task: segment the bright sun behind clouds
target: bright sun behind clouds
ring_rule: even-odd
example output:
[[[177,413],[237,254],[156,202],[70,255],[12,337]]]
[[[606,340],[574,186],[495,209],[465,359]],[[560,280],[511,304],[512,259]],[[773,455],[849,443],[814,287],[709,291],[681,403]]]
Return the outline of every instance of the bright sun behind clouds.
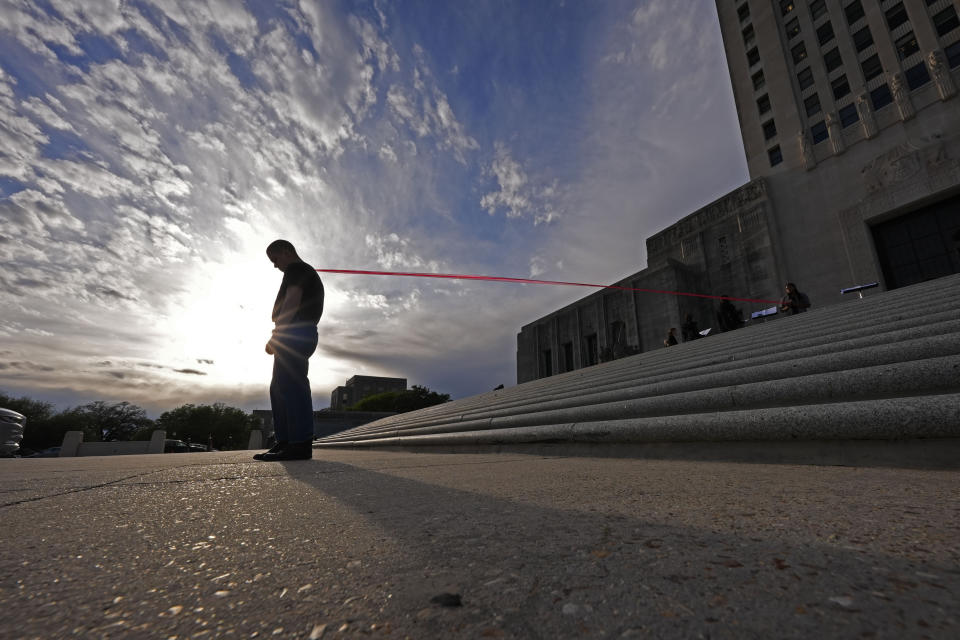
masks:
[[[266,241],[255,240],[243,250],[225,258],[223,263],[205,262],[198,265],[195,276],[183,286],[187,292],[160,323],[158,330],[169,337],[169,342],[157,357],[160,362],[177,362],[179,367],[204,372],[203,383],[223,387],[268,385],[274,360],[263,351],[273,329],[271,314],[274,300],[283,276],[269,261],[265,254]],[[314,395],[318,400],[328,396],[333,387],[344,382],[334,380],[332,370],[338,365],[317,353],[311,359],[311,379]],[[325,316],[336,296],[326,302]]]
[[[196,369],[207,374],[204,381],[216,384],[249,384],[269,380],[272,361],[262,350],[272,331],[271,315],[273,300],[283,275],[268,262],[265,255],[240,254],[234,260],[223,263],[202,263],[190,283],[185,283],[186,294],[177,302],[159,329],[170,341],[159,356],[160,361],[178,362],[182,367]]]

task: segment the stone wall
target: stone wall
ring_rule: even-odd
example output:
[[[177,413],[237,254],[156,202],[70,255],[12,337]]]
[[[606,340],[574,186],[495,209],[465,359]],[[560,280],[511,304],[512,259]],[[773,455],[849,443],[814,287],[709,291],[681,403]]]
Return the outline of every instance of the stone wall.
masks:
[[[601,290],[523,327],[518,336],[517,359],[518,382],[523,382],[662,347],[669,328],[676,326],[678,335],[685,316],[690,313],[701,329],[714,327],[717,304],[709,299],[666,294],[661,292],[684,292],[754,298],[778,298],[781,276],[773,258],[775,254],[770,222],[770,202],[765,181],[758,179],[709,204],[647,240],[650,267],[613,284],[620,287],[650,291]]]

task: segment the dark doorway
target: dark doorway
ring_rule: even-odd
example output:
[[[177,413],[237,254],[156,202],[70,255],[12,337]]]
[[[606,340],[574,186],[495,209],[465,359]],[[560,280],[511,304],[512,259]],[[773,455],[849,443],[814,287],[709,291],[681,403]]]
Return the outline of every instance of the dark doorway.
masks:
[[[583,366],[592,366],[597,364],[598,348],[597,334],[595,333],[584,336],[583,347]]]
[[[548,377],[553,375],[552,355],[551,350],[547,349],[542,352],[542,366],[541,377]]]
[[[883,275],[888,289],[898,288],[960,272],[960,194],[873,227],[873,236]]]

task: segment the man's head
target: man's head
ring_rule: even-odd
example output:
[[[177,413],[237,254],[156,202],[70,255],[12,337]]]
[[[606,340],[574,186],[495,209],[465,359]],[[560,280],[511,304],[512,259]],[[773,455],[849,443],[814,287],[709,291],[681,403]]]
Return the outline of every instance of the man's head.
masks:
[[[785,286],[785,290],[787,294],[795,294],[797,290],[797,288],[795,284],[791,282],[787,282]]]
[[[274,241],[266,249],[267,256],[277,269],[284,271],[291,263],[301,261],[292,243],[286,240],[279,239]]]

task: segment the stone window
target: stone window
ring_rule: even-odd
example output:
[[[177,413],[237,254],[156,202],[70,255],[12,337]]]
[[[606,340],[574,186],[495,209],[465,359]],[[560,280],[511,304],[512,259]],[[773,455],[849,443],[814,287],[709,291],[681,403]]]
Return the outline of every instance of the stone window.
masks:
[[[845,128],[859,121],[859,116],[855,104],[852,103],[839,110],[839,116],[842,128]]]
[[[773,119],[764,122],[762,126],[765,140],[768,140],[776,136],[777,132],[775,123]]]
[[[829,72],[841,66],[843,63],[838,47],[835,47],[824,54],[824,61],[827,71]]]
[[[867,25],[853,34],[853,39],[857,53],[861,52],[873,44],[873,40],[872,35],[868,26]]]
[[[752,75],[753,86],[755,90],[758,90],[765,86],[765,79],[763,71],[759,69],[759,71]]]
[[[930,81],[930,76],[926,66],[923,61],[904,71],[904,75],[908,85],[911,90],[916,89]]]
[[[825,0],[816,0],[810,4],[810,11],[812,20],[815,21],[822,16],[827,14],[827,10]]]
[[[895,47],[898,53],[899,59],[902,60],[919,51],[919,45],[913,31],[911,31],[897,39],[895,43]]]
[[[750,15],[750,11],[748,3],[745,3],[738,7],[737,11],[739,19],[741,22],[747,19]]]
[[[625,346],[626,342],[626,324],[620,320],[616,320],[610,323],[610,342],[611,346],[616,345]]]
[[[850,93],[850,86],[845,74],[838,77],[831,82],[832,92],[833,90],[834,99],[837,100]]]
[[[765,94],[757,100],[757,105],[759,114],[761,115],[767,112],[771,109],[771,105],[770,100],[768,94]]]
[[[899,2],[891,8],[886,10],[885,15],[888,27],[891,31],[902,24],[906,23],[909,19],[903,3]]]
[[[791,39],[796,36],[799,35],[800,31],[799,19],[797,17],[793,17],[785,26],[785,28],[788,39]]]
[[[744,42],[745,47],[750,48],[755,42],[755,33],[754,28],[751,24],[742,30],[742,35]]]
[[[822,46],[834,38],[835,36],[831,23],[827,21],[816,30],[819,44]]]
[[[933,16],[933,22],[937,32],[941,37],[960,26],[960,20],[953,6],[949,6]]]
[[[727,240],[726,236],[722,236],[718,238],[718,248],[720,259],[720,264],[728,264],[731,262]]]
[[[865,81],[868,81],[884,72],[881,63],[877,54],[875,54],[860,63],[864,74]]]
[[[814,145],[826,140],[829,137],[827,127],[824,121],[820,121],[811,126],[811,134]]]
[[[783,161],[781,150],[779,145],[778,145],[768,150],[768,156],[771,167],[775,166],[779,164]]]
[[[821,111],[821,104],[817,93],[814,93],[804,100],[804,104],[807,117],[812,116]]]
[[[960,66],[960,40],[944,48],[944,51],[950,68],[955,68]]]
[[[598,358],[598,342],[596,333],[592,333],[584,337],[583,342],[583,366],[591,366],[597,364]]]
[[[785,16],[789,13],[794,9],[794,0],[780,0],[781,14]]]
[[[844,10],[848,24],[852,26],[856,22],[864,17],[864,11],[860,0],[856,0],[844,6]]]
[[[748,51],[747,54],[748,63],[751,67],[759,63],[760,59],[760,56],[757,48],[755,47]]]
[[[814,80],[812,72],[810,67],[806,67],[797,74],[798,83],[801,91],[814,84]]]
[[[795,64],[802,62],[807,56],[807,52],[805,47],[805,43],[801,41],[798,45],[794,46],[791,50],[792,57]]]
[[[893,100],[888,84],[884,84],[870,92],[871,102],[874,110],[878,110],[883,107],[889,105]]]
[[[760,213],[758,208],[754,208],[749,211],[738,215],[738,228],[741,232],[756,228],[760,225]],[[779,147],[776,147],[777,151],[779,151]]]

